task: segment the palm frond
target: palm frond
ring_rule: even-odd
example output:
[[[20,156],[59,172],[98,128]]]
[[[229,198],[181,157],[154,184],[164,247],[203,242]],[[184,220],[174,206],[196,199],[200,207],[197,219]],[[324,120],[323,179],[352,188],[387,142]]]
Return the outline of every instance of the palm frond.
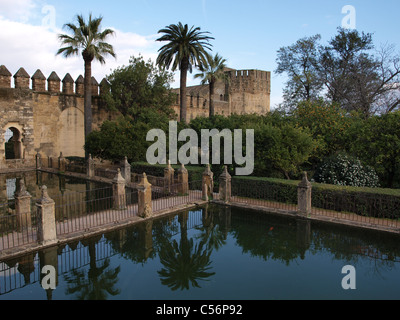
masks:
[[[209,36],[209,32],[202,32],[200,28],[192,26],[189,30],[188,24],[184,25],[180,22],[177,25],[173,24],[159,30],[158,33],[163,35],[156,41],[163,42],[168,42],[159,49],[159,55],[157,60],[157,64],[169,69],[172,64],[172,69],[174,72],[177,68],[181,68],[182,62],[185,60],[189,62],[188,68],[191,73],[192,67],[202,65],[206,62],[206,50],[211,50],[212,46],[209,42],[213,37]]]
[[[68,30],[70,34],[61,34],[57,36],[64,47],[58,50],[57,54],[63,54],[66,58],[72,55],[76,55],[80,52],[85,53],[89,59],[96,59],[101,63],[105,63],[105,56],[109,55],[116,57],[113,47],[105,41],[109,36],[114,35],[114,31],[110,29],[101,30],[102,17],[94,18],[90,14],[87,22],[82,15],[76,15],[76,24],[70,23],[65,24],[64,28]]]

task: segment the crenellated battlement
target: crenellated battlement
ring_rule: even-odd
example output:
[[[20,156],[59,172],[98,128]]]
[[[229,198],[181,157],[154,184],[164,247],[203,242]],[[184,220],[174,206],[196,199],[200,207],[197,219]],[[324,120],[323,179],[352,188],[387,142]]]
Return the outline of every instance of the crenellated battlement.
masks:
[[[35,160],[35,155],[39,152],[44,155],[54,157],[62,151],[65,156],[84,156],[85,132],[84,128],[85,116],[84,79],[81,74],[75,81],[68,72],[62,79],[55,71],[45,76],[41,70],[37,70],[32,76],[24,68],[20,68],[13,76],[3,64],[0,68],[0,169],[13,168],[15,162],[8,160],[12,159],[22,166],[28,166]],[[105,79],[99,84],[96,79],[92,77],[92,130],[97,130],[105,120],[115,120],[120,114],[116,111],[112,111],[107,108],[101,96],[103,90],[109,90],[110,86]],[[12,150],[7,146],[11,145],[10,139],[12,139]],[[12,132],[12,138],[8,135]]]
[[[257,79],[262,80],[269,80],[270,78],[270,72],[266,71],[258,70],[232,70],[226,72],[229,73],[231,79],[235,80],[239,80],[245,78]]]
[[[232,70],[227,72],[229,76],[230,82],[229,84],[232,92],[246,92],[255,94],[261,92],[265,92],[270,93],[271,89],[271,73],[267,71],[255,70]]]
[[[220,80],[215,83],[213,99],[215,114],[221,115],[242,114],[258,114],[262,115],[270,112],[271,78],[271,72],[267,71],[247,69],[249,70],[238,70],[227,68],[224,71],[228,81]],[[187,104],[187,120],[193,119],[197,116],[202,116],[207,117],[209,113],[209,104],[210,98],[208,85],[188,86],[186,92]],[[173,106],[176,113],[180,115],[180,88],[172,90],[177,95],[175,104]]]
[[[46,92],[54,94],[78,95],[83,97],[84,93],[84,77],[81,75],[74,81],[71,75],[67,73],[62,81],[54,70],[47,78],[45,76],[39,68],[31,77],[22,66],[13,76],[11,73],[4,65],[0,65],[0,88],[12,88],[11,83],[11,77],[14,77],[14,89],[25,89],[43,93]],[[92,96],[99,96],[103,90],[108,90],[109,86],[108,81],[104,78],[99,84],[96,79],[92,76]]]

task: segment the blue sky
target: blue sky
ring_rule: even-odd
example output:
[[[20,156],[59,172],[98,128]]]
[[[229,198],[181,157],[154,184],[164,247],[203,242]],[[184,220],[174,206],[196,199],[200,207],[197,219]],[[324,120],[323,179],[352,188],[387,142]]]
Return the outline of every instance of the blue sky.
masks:
[[[68,72],[75,78],[84,71],[80,58],[66,59],[54,56],[59,44],[56,37],[66,22],[73,22],[76,14],[103,16],[103,26],[117,30],[117,37],[111,41],[116,50],[118,60],[108,59],[105,66],[95,63],[93,67],[94,74],[99,81],[117,67],[128,64],[129,56],[142,54],[146,58],[155,59],[160,43],[155,42],[158,30],[170,24],[180,22],[200,27],[204,31],[209,31],[215,39],[212,43],[214,53],[218,52],[227,59],[229,67],[240,69],[259,69],[273,72],[276,68],[276,52],[280,47],[290,45],[303,37],[321,33],[323,44],[333,37],[346,14],[342,14],[342,8],[346,5],[354,6],[357,30],[372,33],[376,46],[386,43],[395,44],[397,52],[400,52],[399,22],[400,2],[396,0],[373,1],[369,0],[284,0],[280,1],[260,0],[170,0],[98,1],[54,0],[0,0],[0,41],[4,44],[0,52],[0,65],[4,64],[13,74],[22,66],[32,75],[39,68],[46,75],[55,70],[61,78]],[[285,79],[272,73],[272,104],[280,103]],[[197,84],[191,78],[188,84]],[[172,85],[177,87],[177,82]]]

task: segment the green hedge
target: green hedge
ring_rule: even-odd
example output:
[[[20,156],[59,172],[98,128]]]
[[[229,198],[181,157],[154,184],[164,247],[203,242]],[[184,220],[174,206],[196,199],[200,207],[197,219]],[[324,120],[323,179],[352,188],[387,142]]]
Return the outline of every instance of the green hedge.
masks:
[[[368,188],[346,187],[331,185],[313,183],[312,196],[312,207],[344,212],[350,212],[365,216],[394,219],[400,219],[400,190],[394,189]],[[234,177],[232,181],[232,194],[239,196],[257,199],[262,199],[284,203],[297,204],[297,187],[300,181],[290,181],[278,179],[249,177]]]
[[[131,172],[139,174],[145,173],[151,176],[164,177],[164,170],[166,167],[166,165],[150,165],[144,162],[136,162],[131,164]],[[189,182],[196,181],[202,181],[202,175],[205,169],[204,167],[196,166],[187,166],[185,167],[188,171],[189,177]],[[175,172],[180,169],[180,165],[172,165]]]
[[[232,195],[237,196],[255,199],[260,199],[291,204],[297,204],[297,186],[299,182],[289,181],[277,179],[267,178],[245,177],[234,177],[232,180]]]

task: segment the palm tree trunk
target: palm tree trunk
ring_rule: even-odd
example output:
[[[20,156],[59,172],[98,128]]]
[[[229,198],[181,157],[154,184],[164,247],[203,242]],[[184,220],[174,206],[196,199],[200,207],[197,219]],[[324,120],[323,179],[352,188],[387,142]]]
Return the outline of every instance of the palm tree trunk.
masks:
[[[188,63],[189,65],[188,59],[183,59],[182,61],[181,68],[180,89],[180,100],[181,98],[180,105],[180,121],[186,123],[187,121],[187,106],[186,87],[187,81]]]
[[[215,111],[214,100],[213,98],[214,94],[215,81],[216,80],[212,79],[209,84],[209,117],[211,117],[215,115]]]
[[[91,61],[87,60],[85,60],[85,65],[84,88],[84,124],[85,138],[85,142],[92,129],[92,89],[91,80],[92,76],[91,67]],[[85,156],[87,160],[88,158],[88,153],[89,152],[85,151]]]

